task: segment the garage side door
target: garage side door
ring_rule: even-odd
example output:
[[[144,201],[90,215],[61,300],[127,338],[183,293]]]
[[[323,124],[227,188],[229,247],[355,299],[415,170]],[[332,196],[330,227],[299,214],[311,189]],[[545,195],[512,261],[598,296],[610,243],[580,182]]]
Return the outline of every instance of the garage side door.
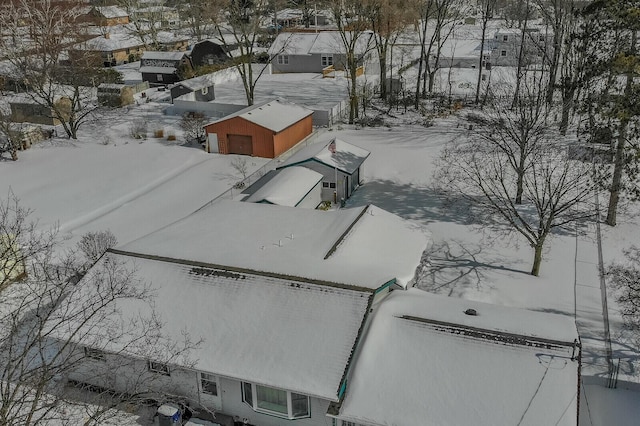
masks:
[[[252,144],[252,137],[250,136],[229,134],[228,136],[229,154],[253,155]]]

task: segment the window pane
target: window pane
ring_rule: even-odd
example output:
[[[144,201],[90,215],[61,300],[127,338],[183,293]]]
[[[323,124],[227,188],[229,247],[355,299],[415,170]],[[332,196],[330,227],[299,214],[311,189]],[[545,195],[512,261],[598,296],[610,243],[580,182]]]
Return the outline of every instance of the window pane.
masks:
[[[288,415],[287,400],[287,391],[256,385],[257,403],[257,408],[259,408]]]
[[[217,396],[217,384],[213,375],[205,373],[201,373],[201,386],[202,392],[208,394],[212,395]]]
[[[243,397],[243,401],[247,403],[253,407],[252,392],[252,387],[250,383],[246,383],[244,382],[242,383]]]
[[[292,415],[295,417],[301,417],[309,415],[309,401],[307,396],[298,394],[291,392],[292,410]]]

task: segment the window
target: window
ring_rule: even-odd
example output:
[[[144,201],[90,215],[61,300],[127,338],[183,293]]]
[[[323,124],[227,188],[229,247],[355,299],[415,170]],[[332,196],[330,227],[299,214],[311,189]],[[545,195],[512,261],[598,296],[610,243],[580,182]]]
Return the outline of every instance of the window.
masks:
[[[333,56],[331,55],[327,55],[323,54],[322,56],[321,54],[321,64],[324,68],[325,67],[333,65]]]
[[[501,56],[504,57],[508,56],[507,55],[507,51],[506,50],[502,50],[501,52]]]
[[[85,347],[84,350],[85,357],[98,360],[105,360],[105,353],[101,350],[93,348]]]
[[[214,375],[207,373],[201,372],[200,374],[201,392],[207,394],[216,396],[218,395],[217,386],[217,382]]]
[[[330,188],[334,189],[336,188],[336,184],[333,182],[323,182],[322,185],[323,188]]]
[[[288,65],[289,63],[289,59],[288,55],[278,55],[277,58],[277,63],[281,65]]]
[[[149,371],[165,375],[170,376],[170,371],[168,365],[166,364],[161,363],[152,361],[148,361],[148,369]]]
[[[310,415],[308,396],[295,393],[283,390],[260,385],[242,382],[242,399],[246,403],[255,411],[291,419],[298,418],[309,417]]]
[[[508,35],[503,35],[503,40],[504,42],[508,41]]]
[[[157,81],[163,81],[163,75],[161,74],[157,74]]]
[[[539,41],[542,42],[546,41],[545,40],[545,39],[544,35],[540,35],[539,37]]]

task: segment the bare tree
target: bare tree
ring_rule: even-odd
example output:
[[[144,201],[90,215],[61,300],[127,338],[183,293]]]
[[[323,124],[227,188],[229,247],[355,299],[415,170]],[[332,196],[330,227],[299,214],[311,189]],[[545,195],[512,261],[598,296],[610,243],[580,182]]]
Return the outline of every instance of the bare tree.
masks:
[[[246,179],[248,173],[248,169],[247,160],[245,157],[237,157],[231,161],[231,165],[242,177],[242,179]]]
[[[106,231],[90,232],[83,235],[78,243],[78,248],[86,260],[85,264],[89,266],[96,262],[109,248],[114,248],[117,244],[117,239],[111,231]]]
[[[179,342],[168,339],[164,334],[161,321],[153,311],[153,295],[149,285],[138,278],[132,266],[109,254],[102,256],[97,264],[78,283],[77,258],[72,254],[61,256],[55,231],[38,231],[35,223],[29,221],[29,210],[22,208],[14,196],[0,203],[0,247],[10,249],[3,256],[3,278],[0,295],[0,424],[32,426],[51,420],[78,424],[79,419],[64,418],[68,407],[81,407],[85,425],[100,425],[109,409],[124,401],[135,403],[155,396],[148,392],[156,378],[136,367],[143,358],[165,363],[188,363],[188,352],[196,345],[187,334]],[[120,393],[94,388],[104,397],[96,405],[73,401],[63,392],[68,374],[88,368],[95,379],[121,376],[127,381],[126,391]],[[132,301],[149,306],[149,314],[143,314],[132,321],[125,321],[117,314],[119,303]],[[92,363],[90,358],[101,356],[108,362]],[[16,267],[25,271],[16,277]]]
[[[387,98],[387,73],[389,65],[387,60],[390,54],[390,47],[394,45],[397,39],[406,29],[407,25],[413,21],[412,11],[413,7],[411,2],[405,2],[401,4],[390,0],[371,0],[367,6],[367,15],[371,25],[380,68],[379,79],[379,86],[380,96],[383,100]]]
[[[617,302],[621,309],[621,313],[625,324],[634,335],[636,347],[640,348],[640,248],[633,246],[624,251],[625,258],[623,262],[615,262],[608,266],[605,272],[610,281],[611,285],[615,292]]]
[[[200,41],[206,38],[210,35],[214,33],[214,24],[215,10],[209,6],[209,0],[188,0],[190,1],[181,2],[177,5],[182,22],[186,24],[190,30],[191,36],[196,38],[196,40]]]
[[[83,12],[78,1],[32,0],[16,0],[9,3],[0,15],[0,28],[4,29],[9,36],[0,38],[0,47],[9,62],[13,65],[27,89],[27,94],[33,102],[46,110],[51,117],[59,121],[70,138],[76,139],[79,127],[89,119],[94,110],[98,107],[95,90],[100,75],[99,58],[93,55],[83,55],[75,58],[73,68],[61,64],[64,50],[84,37],[83,28],[78,21]]]
[[[163,15],[162,8],[152,6],[147,8],[147,4],[139,0],[116,0],[117,4],[126,11],[129,16],[130,22],[129,30],[131,34],[139,39],[143,43],[145,47],[154,50],[158,50],[159,46],[158,35],[161,28]]]
[[[267,64],[258,64],[254,70],[255,49],[259,38],[267,32],[262,26],[269,11],[269,0],[214,0],[210,7],[217,11],[214,17],[217,32],[216,39],[222,44],[232,57],[233,63],[241,78],[246,95],[247,105],[254,105],[255,88],[260,78],[267,69]],[[276,55],[272,55],[271,60]]]
[[[205,126],[207,123],[206,117],[202,113],[196,112],[186,112],[183,116],[180,122],[180,127],[184,130],[186,139],[189,141],[194,141],[198,143],[204,143],[207,136]]]
[[[524,83],[527,89],[524,94],[517,98],[515,103],[509,107],[505,106],[503,100],[497,98],[490,107],[482,114],[470,114],[467,119],[474,130],[474,134],[487,144],[495,147],[503,153],[516,177],[515,186],[510,189],[515,204],[521,204],[524,190],[524,179],[531,165],[532,158],[539,148],[540,144],[545,142],[549,135],[547,120],[547,111],[544,104],[544,92],[537,86],[541,81],[542,75],[540,74],[537,79]]]
[[[483,226],[510,234],[515,232],[525,238],[534,251],[531,275],[539,276],[545,243],[554,230],[594,215],[594,209],[589,202],[593,194],[593,185],[589,177],[590,165],[570,160],[565,149],[559,146],[548,136],[543,143],[538,143],[534,152],[529,152],[529,166],[523,178],[522,205],[516,204],[512,193],[518,179],[508,155],[498,146],[482,139],[470,138],[444,150],[438,164],[435,177],[436,186],[452,200],[458,199],[473,207],[467,211],[477,215],[474,219]]]
[[[358,117],[359,111],[359,94],[357,81],[358,73],[358,68],[362,65],[369,51],[374,48],[371,31],[367,19],[367,6],[365,0],[345,0],[340,2],[334,2],[331,6],[331,11],[336,24],[344,56],[344,65],[349,84],[349,123],[353,124]]]
[[[481,33],[480,48],[478,66],[478,74],[476,87],[475,102],[476,106],[480,101],[480,90],[482,78],[482,72],[485,53],[485,43],[486,33],[489,21],[493,16],[497,1],[495,0],[479,0],[478,4],[480,8],[481,18],[481,26],[482,30]]]
[[[462,2],[458,0],[435,0],[434,7],[433,21],[434,31],[429,39],[425,54],[425,72],[422,77],[422,97],[426,96],[427,91],[431,94],[433,91],[436,74],[441,67],[442,51],[444,45],[454,31],[457,25],[460,21],[463,10]]]

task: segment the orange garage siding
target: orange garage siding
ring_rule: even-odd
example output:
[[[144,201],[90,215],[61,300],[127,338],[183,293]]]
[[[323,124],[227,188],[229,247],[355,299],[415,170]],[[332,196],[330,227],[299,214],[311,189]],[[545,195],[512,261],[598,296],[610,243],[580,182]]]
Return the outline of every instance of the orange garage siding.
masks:
[[[274,148],[275,156],[278,156],[292,147],[307,136],[312,133],[312,116],[310,115],[280,132],[274,136]]]
[[[239,136],[252,137],[252,155],[267,158],[273,158],[281,154],[289,149],[307,136],[312,133],[312,116],[309,115],[276,134],[273,131],[251,122],[241,117],[234,117],[205,126],[207,133],[216,133],[218,137],[218,146],[220,154],[230,154],[229,135],[233,135],[237,140]]]

